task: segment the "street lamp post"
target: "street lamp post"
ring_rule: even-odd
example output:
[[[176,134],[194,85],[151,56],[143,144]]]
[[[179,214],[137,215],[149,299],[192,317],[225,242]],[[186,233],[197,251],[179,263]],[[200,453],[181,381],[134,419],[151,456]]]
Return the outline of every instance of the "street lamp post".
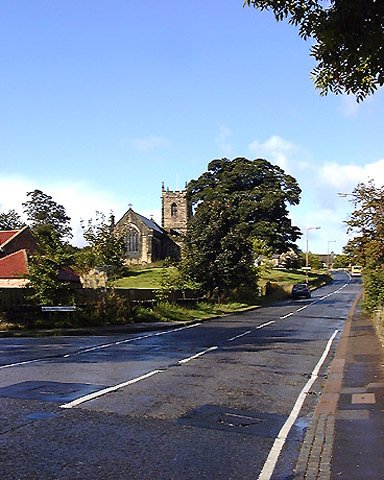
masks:
[[[307,227],[306,230],[306,283],[308,283],[308,276],[309,260],[309,256],[308,239],[308,232],[311,230],[318,230],[322,227]]]
[[[337,241],[335,240],[328,240],[327,245],[327,270],[329,270],[330,266],[330,243],[334,243]]]

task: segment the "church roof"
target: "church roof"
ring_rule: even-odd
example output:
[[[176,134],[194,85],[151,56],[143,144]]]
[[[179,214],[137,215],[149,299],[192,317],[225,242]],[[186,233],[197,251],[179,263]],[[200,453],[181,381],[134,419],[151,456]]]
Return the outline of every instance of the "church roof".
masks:
[[[147,227],[160,233],[164,233],[163,229],[153,220],[151,219],[149,219],[135,212],[135,213],[140,219]]]

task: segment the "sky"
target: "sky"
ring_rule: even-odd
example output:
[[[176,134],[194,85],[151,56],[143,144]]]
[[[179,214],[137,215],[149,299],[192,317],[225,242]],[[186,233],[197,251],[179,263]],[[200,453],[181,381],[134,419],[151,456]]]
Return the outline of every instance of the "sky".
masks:
[[[309,53],[311,44],[300,39],[295,28],[285,23],[276,23],[272,14],[242,6],[242,0],[164,0],[160,2],[124,0],[2,0],[0,21],[0,213],[13,209],[21,213],[27,192],[38,188],[64,206],[72,221],[75,245],[84,245],[79,221],[95,217],[95,212],[114,213],[118,220],[129,207],[160,222],[162,182],[172,190],[183,189],[187,182],[203,173],[211,160],[219,158],[265,158],[296,178],[302,190],[300,205],[290,208],[290,217],[303,233],[298,246],[316,253],[341,252],[348,239],[345,222],[352,210],[350,197],[339,197],[338,192],[350,193],[358,183],[373,179],[378,187],[384,184],[384,98],[382,90],[359,105],[353,97],[329,95],[323,98],[315,89],[309,74],[315,64]]]

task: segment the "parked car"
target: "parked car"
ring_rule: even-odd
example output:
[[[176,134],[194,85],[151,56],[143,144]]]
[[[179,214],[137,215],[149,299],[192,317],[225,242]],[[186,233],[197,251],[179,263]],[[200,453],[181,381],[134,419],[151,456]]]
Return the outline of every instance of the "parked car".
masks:
[[[291,296],[294,299],[302,297],[309,298],[311,297],[311,292],[307,283],[299,283],[297,284],[296,284],[292,287]]]

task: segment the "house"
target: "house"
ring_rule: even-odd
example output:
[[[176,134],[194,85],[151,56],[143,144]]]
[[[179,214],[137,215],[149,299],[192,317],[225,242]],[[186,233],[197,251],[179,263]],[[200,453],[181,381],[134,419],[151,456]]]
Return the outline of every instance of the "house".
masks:
[[[28,267],[28,256],[37,250],[37,243],[29,227],[27,226],[16,230],[0,230],[0,288],[20,288],[25,287],[28,282],[26,276],[29,272]],[[69,282],[74,285],[80,285],[79,276],[69,267],[64,266],[60,270],[58,278],[61,281]]]
[[[24,277],[28,274],[28,254],[33,253],[37,247],[36,242],[28,226],[15,230],[4,230],[0,231],[0,287],[25,287],[28,280]]]
[[[175,260],[179,260],[184,238],[187,231],[187,224],[192,212],[191,206],[185,190],[181,191],[172,191],[165,189],[163,183],[162,190],[162,226],[158,225],[153,219],[149,219],[130,208],[114,226],[114,230],[117,235],[124,238],[126,249],[126,260],[127,264],[142,264],[151,263],[168,258]]]

